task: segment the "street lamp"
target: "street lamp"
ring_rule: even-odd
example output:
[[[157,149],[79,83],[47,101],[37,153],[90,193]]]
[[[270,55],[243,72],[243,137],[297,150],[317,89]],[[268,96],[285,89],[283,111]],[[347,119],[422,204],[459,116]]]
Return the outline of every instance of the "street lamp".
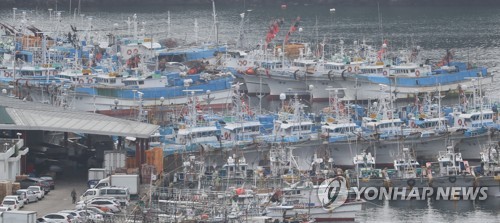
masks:
[[[159,100],[160,100],[160,104],[161,108],[160,107],[161,111],[160,109],[161,122],[160,125],[163,125],[164,120],[163,109],[163,104],[165,99],[162,95]]]
[[[207,101],[207,105],[210,106],[211,101],[214,100],[214,97],[211,97],[211,91],[209,90],[206,91],[207,96],[206,101]]]
[[[308,87],[309,92],[310,96],[309,104],[310,103],[312,103],[313,96],[312,91],[314,89],[314,85],[310,84]]]
[[[286,99],[286,94],[285,93],[281,93],[279,96],[279,97],[282,102],[282,111],[284,111],[284,102]]]

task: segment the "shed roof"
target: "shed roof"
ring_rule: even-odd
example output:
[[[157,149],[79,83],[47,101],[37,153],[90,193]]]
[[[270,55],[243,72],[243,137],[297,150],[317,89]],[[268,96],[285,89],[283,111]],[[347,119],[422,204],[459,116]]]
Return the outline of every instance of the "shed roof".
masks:
[[[35,102],[24,101],[4,96],[0,96],[0,129],[23,130],[40,130],[49,131],[72,132],[91,134],[123,136],[130,136],[138,138],[149,138],[160,126],[139,122],[116,118],[100,114],[65,109]]]

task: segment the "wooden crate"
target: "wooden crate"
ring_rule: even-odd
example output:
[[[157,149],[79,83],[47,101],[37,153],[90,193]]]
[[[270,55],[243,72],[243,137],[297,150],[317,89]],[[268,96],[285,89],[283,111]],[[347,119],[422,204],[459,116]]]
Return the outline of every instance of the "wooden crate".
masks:
[[[20,183],[15,182],[17,183],[12,183],[12,194],[14,194],[18,191],[17,190],[21,189]]]
[[[15,181],[18,182],[19,182],[23,180],[28,178],[28,175],[19,175],[15,177]]]
[[[128,168],[127,170],[127,174],[139,174],[139,168]]]

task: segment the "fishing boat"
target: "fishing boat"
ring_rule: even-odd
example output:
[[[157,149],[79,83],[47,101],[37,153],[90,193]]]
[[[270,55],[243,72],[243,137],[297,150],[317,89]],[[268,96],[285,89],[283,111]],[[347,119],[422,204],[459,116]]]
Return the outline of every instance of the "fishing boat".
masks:
[[[398,154],[398,158],[394,160],[394,169],[386,171],[387,177],[387,186],[395,188],[407,188],[411,189],[414,188],[421,189],[428,186],[428,182],[426,177],[424,177],[422,170],[419,163],[415,157],[412,153],[408,147],[404,147],[401,154]],[[408,189],[407,192],[411,192]]]
[[[435,189],[439,188],[454,187],[474,187],[475,177],[471,173],[470,167],[468,161],[464,161],[462,157],[461,153],[456,153],[452,146],[448,146],[445,151],[439,151],[439,155],[437,157],[437,162],[426,162],[427,171],[427,175],[429,179],[429,185]]]
[[[351,186],[356,186],[359,188],[375,187],[379,188],[384,186],[384,177],[381,169],[375,168],[375,157],[370,153],[361,152],[363,153],[354,156],[352,162],[355,168],[354,172],[347,169],[346,174],[350,182]]]
[[[496,198],[500,197],[500,184],[499,186],[500,178],[500,146],[497,142],[493,142],[491,141],[485,145],[480,153],[481,158],[481,162],[480,166],[475,168],[474,171],[476,178],[477,186],[487,188],[487,195]]]
[[[139,95],[141,95],[143,106],[152,106],[160,104],[160,98],[164,98],[165,103],[178,105],[186,103],[187,97],[185,90],[195,89],[201,91],[195,91],[196,99],[203,105],[208,105],[213,108],[222,108],[230,102],[229,98],[231,94],[231,86],[233,79],[233,75],[226,73],[209,74],[205,73],[190,75],[183,73],[173,73],[163,76],[157,74],[124,78],[123,81],[118,81],[119,77],[114,76],[100,78],[95,85],[87,86],[79,86],[75,87],[74,94],[76,109],[85,111],[104,110],[110,110],[110,108],[115,107],[115,99],[119,99],[119,106],[122,108],[131,108],[137,106]],[[109,80],[112,85],[106,83],[105,79],[115,79],[116,81]],[[210,103],[202,99],[209,99]],[[103,81],[99,82],[102,78]]]
[[[277,218],[297,218],[300,216],[306,216],[318,222],[347,221],[354,221],[357,213],[359,213],[363,209],[365,201],[348,198],[345,203],[333,210],[325,210],[321,201],[318,196],[318,191],[326,190],[326,186],[314,186],[310,187],[302,186],[296,186],[294,187],[287,187],[278,192],[279,196],[277,196],[277,202],[269,204],[266,208],[267,212],[266,216]]]

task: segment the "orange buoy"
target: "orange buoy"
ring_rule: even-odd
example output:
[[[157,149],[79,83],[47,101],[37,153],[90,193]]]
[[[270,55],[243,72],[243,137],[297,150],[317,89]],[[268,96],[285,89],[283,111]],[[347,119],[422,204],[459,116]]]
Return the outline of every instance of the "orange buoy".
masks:
[[[194,74],[198,73],[197,69],[195,68],[191,68],[190,70],[189,68],[188,74]]]
[[[237,188],[236,190],[236,194],[239,195],[240,195],[244,194],[245,190],[242,188]]]
[[[249,68],[246,70],[246,74],[251,75],[255,75],[255,70],[253,68]]]

